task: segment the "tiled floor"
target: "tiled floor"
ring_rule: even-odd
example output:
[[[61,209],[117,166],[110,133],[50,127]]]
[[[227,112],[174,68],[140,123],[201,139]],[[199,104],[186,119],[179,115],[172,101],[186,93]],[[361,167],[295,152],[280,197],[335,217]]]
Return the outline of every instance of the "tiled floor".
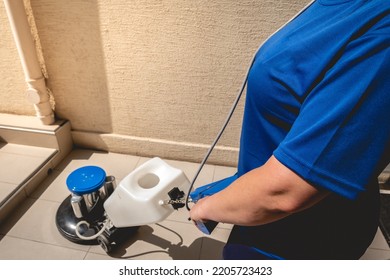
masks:
[[[102,167],[108,175],[114,175],[119,183],[133,169],[149,159],[135,156],[84,150],[74,150],[47,178],[35,192],[29,194],[26,200],[12,216],[0,226],[0,259],[86,259],[90,260],[107,259],[220,259],[222,247],[228,236],[230,226],[222,224],[209,236],[205,236],[199,231],[187,220],[188,215],[184,208],[176,212],[160,223],[140,227],[136,235],[131,237],[109,255],[105,253],[99,245],[81,245],[70,242],[61,236],[56,227],[55,222],[56,212],[60,204],[69,194],[64,181],[70,173],[79,167],[87,165],[97,165]],[[235,168],[206,165],[199,177],[194,187],[208,183],[234,174]],[[390,259],[390,250],[379,230],[376,238],[362,259]],[[198,164],[166,160],[170,164],[184,171],[191,180],[198,168]]]
[[[212,236],[205,236],[188,221],[188,214],[184,208],[174,213],[161,223],[141,227],[135,236],[131,237],[109,256],[97,245],[81,245],[70,242],[61,236],[56,227],[55,222],[56,212],[60,204],[69,194],[65,183],[68,175],[79,167],[87,165],[97,165],[103,168],[107,174],[115,176],[118,182],[139,165],[148,160],[148,158],[86,150],[74,150],[67,159],[62,162],[48,177],[36,191],[28,195],[27,199],[14,214],[13,216],[0,227],[0,259],[108,259],[112,258],[145,259],[220,259],[221,248],[229,233],[229,225],[221,225],[213,232]],[[206,165],[196,182],[195,187],[234,174],[235,168]],[[166,160],[170,164],[184,171],[188,178],[192,178],[197,170],[199,164]]]
[[[55,149],[20,145],[0,142],[0,203],[13,193],[17,187],[27,181],[32,173],[46,162],[56,151]]]

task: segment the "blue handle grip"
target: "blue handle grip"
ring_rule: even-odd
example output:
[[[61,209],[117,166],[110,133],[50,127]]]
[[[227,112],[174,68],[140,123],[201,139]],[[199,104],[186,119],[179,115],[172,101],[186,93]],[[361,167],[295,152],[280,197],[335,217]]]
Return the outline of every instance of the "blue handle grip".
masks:
[[[228,186],[238,178],[237,174],[234,175],[215,182],[199,187],[190,193],[190,198],[195,202],[202,198],[207,197],[205,196],[210,196],[224,189]]]
[[[192,192],[190,194],[190,198],[191,198],[193,202],[195,202],[207,196],[210,196],[224,189],[237,179],[237,175],[233,175],[233,176],[202,186],[196,189]],[[214,221],[204,221],[206,222],[198,221],[194,221],[197,228],[205,234],[209,235],[214,230],[218,223]]]

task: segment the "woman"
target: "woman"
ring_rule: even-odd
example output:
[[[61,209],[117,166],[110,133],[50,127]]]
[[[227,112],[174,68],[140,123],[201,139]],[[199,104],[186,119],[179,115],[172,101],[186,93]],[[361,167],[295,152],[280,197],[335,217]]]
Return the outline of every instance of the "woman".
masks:
[[[249,75],[240,147],[238,170],[239,178],[223,191],[199,201],[191,210],[191,218],[196,221],[213,221],[235,224],[224,250],[224,259],[359,259],[372,241],[378,227],[379,211],[379,194],[377,177],[389,162],[390,158],[390,2],[377,0],[317,0],[300,15],[269,39],[258,53]]]

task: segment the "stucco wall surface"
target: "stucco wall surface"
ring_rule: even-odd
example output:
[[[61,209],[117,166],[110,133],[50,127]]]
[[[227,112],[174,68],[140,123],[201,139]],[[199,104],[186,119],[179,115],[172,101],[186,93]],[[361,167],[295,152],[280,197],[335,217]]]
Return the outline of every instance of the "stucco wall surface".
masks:
[[[0,113],[7,113],[23,115],[31,115],[35,112],[33,107],[25,98],[26,85],[24,76],[15,44],[13,40],[12,34],[4,6],[3,1],[0,1],[0,32],[1,36],[0,41]]]
[[[164,0],[100,0],[96,1],[78,0],[61,1],[55,0],[30,0],[37,27],[48,74],[48,85],[54,95],[56,115],[71,122],[75,144],[112,151],[198,161],[218,132],[240,87],[253,53],[262,41],[306,4],[307,0],[283,0],[277,1],[261,0]],[[3,36],[0,48],[0,75],[5,78],[0,82],[1,112],[33,114],[33,110],[23,99],[23,78],[5,14],[2,8],[0,15]],[[238,149],[243,107],[242,100],[211,161],[229,164],[235,164]]]

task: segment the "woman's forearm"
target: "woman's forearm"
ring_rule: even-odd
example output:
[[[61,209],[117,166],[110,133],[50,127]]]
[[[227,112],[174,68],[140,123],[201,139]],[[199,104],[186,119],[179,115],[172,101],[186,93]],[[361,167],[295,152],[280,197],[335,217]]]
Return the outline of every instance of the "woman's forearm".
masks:
[[[264,165],[247,173],[239,178],[224,190],[209,197],[199,200],[192,208],[190,214],[192,220],[209,220],[240,225],[257,225],[264,224],[278,220],[291,214],[305,209],[313,205],[326,196],[327,192],[315,188],[279,162],[276,158],[272,157]]]

